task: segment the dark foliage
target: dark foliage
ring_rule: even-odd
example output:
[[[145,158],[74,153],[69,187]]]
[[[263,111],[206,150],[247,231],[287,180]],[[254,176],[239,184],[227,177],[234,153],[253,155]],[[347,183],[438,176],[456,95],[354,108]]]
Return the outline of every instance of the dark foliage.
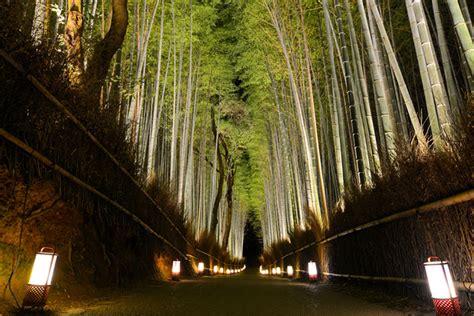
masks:
[[[126,174],[63,113],[49,101],[29,82],[4,59],[0,58],[0,127],[29,145],[55,163],[129,210],[184,253],[191,250],[181,235],[188,235],[182,212],[167,184],[157,179],[150,184],[145,182],[144,174],[136,162],[135,148],[126,138],[127,127],[119,124],[116,117],[119,104],[97,104],[98,97],[85,88],[72,89],[66,76],[67,58],[64,52],[49,48],[48,43],[34,44],[31,39],[30,26],[22,23],[25,19],[27,3],[13,1],[9,4],[0,3],[0,47],[22,65],[26,71],[37,79],[76,116],[134,178],[138,180],[139,186],[133,184]],[[58,176],[6,140],[0,139],[0,164],[15,172],[22,174],[24,182],[39,178],[53,181],[62,198],[72,204],[82,212],[83,221],[77,224],[82,231],[91,260],[95,260],[94,282],[101,284],[118,284],[139,278],[155,275],[155,260],[157,255],[173,259],[177,254],[160,240],[151,235],[130,218],[115,207],[65,178]],[[169,225],[166,217],[171,218],[181,234]],[[142,188],[152,196],[159,208],[146,197]]]

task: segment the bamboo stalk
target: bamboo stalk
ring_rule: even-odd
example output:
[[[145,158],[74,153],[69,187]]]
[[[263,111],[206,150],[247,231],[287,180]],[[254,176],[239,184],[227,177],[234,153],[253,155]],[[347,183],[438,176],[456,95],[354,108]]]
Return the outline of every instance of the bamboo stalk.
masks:
[[[395,76],[407,110],[416,136],[422,150],[427,150],[427,141],[415,109],[412,100],[402,73],[393,49],[383,23],[380,13],[374,1],[375,0],[369,0],[370,5],[369,5],[379,31],[387,53],[391,67],[392,67]]]
[[[447,2],[453,20],[453,24],[464,53],[470,72],[471,76],[474,75],[474,44],[469,29],[467,25],[460,6],[459,2],[455,0],[448,0]]]

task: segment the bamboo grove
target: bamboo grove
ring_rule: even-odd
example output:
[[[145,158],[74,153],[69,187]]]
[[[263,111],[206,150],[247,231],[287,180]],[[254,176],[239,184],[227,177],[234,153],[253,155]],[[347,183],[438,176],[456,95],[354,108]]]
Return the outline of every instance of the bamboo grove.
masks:
[[[474,89],[472,79],[474,60],[473,29],[466,1],[429,1],[325,0],[311,4],[302,0],[288,1],[268,0],[263,3],[269,17],[267,31],[273,42],[271,49],[279,51],[268,67],[276,110],[272,123],[268,125],[268,160],[269,168],[265,183],[266,205],[262,221],[266,247],[283,240],[297,228],[305,230],[308,225],[308,218],[316,218],[316,231],[321,235],[331,228],[331,217],[334,210],[344,211],[344,195],[350,190],[358,190],[371,187],[373,176],[383,177],[384,170],[397,156],[397,144],[406,143],[416,146],[420,155],[435,151],[449,150],[449,142],[466,110],[465,106]]]
[[[344,211],[344,196],[352,190],[370,189],[374,177],[381,177],[396,157],[398,144],[411,144],[421,155],[449,149],[449,142],[463,118],[468,101],[474,92],[474,28],[471,21],[472,8],[463,0],[129,0],[36,0],[31,34],[37,42],[68,52],[69,78],[72,86],[91,85],[97,89],[101,110],[114,112],[118,124],[124,127],[146,181],[168,185],[175,194],[194,236],[198,239],[205,235],[213,236],[235,258],[242,258],[244,228],[250,211],[259,217],[265,248],[287,239],[294,230],[307,230],[314,221],[317,232],[323,234],[329,230],[335,210]]]

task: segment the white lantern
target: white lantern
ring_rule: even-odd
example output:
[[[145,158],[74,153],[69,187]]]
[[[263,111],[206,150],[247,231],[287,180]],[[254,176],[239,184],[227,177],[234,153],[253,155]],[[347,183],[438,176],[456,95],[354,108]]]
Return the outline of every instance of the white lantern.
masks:
[[[25,307],[41,307],[45,306],[48,294],[55,268],[58,256],[54,249],[49,247],[43,247],[36,255],[24,299],[22,305]]]
[[[222,266],[219,270],[219,271],[222,275],[224,273],[224,269]]]
[[[311,260],[308,264],[308,274],[309,280],[316,280],[317,278],[317,270],[316,263],[312,261]]]
[[[214,265],[213,269],[213,273],[216,274],[218,273],[219,269],[217,265]]]
[[[282,268],[278,267],[276,269],[276,274],[279,275],[281,274],[281,269]]]
[[[204,264],[203,262],[199,262],[198,265],[198,273],[201,274],[204,272]]]
[[[231,274],[230,269],[227,268],[226,270],[226,274],[230,274],[230,272]]]
[[[455,289],[454,284],[447,261],[443,261],[438,257],[429,257],[427,262],[424,263],[425,270],[427,275],[429,285],[433,301],[437,315],[461,315],[460,304]]]
[[[173,260],[172,271],[172,279],[176,281],[178,281],[180,276],[180,262],[179,260],[175,260],[174,262]]]
[[[271,271],[272,275],[275,275],[276,273],[276,268],[272,268]]]
[[[293,277],[294,271],[292,265],[288,265],[287,268],[287,275],[289,278]]]

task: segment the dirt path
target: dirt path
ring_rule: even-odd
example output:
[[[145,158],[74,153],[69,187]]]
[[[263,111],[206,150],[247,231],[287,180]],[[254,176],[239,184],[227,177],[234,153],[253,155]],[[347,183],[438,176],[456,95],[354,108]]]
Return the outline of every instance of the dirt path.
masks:
[[[81,314],[86,315],[273,315],[379,315],[421,315],[417,313],[408,313],[395,310],[380,304],[371,303],[362,299],[354,297],[340,290],[338,286],[327,284],[310,284],[291,281],[282,278],[262,277],[254,271],[248,271],[240,275],[209,277],[172,283],[168,282],[148,285],[112,300],[99,302],[85,307],[70,309],[59,315]]]

